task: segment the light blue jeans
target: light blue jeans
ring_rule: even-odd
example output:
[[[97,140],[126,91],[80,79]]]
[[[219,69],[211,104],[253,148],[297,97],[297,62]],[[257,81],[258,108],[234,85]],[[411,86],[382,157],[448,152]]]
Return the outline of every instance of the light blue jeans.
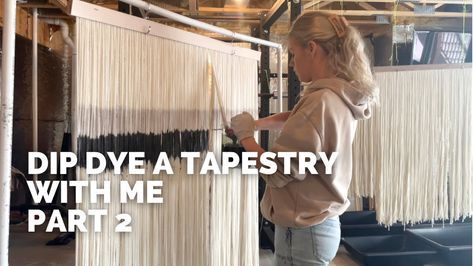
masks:
[[[340,224],[338,216],[328,219],[321,224],[305,228],[300,228],[284,227],[275,225],[275,266],[324,266],[329,265],[330,261],[335,257],[339,246],[341,234],[340,229]]]

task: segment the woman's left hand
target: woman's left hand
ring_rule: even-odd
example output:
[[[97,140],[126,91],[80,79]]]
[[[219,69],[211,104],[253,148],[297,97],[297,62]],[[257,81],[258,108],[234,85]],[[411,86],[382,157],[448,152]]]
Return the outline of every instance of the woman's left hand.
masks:
[[[248,112],[244,112],[231,118],[231,128],[233,132],[238,139],[240,141],[244,139],[249,138],[254,136],[255,125],[255,121],[251,114],[250,115]]]

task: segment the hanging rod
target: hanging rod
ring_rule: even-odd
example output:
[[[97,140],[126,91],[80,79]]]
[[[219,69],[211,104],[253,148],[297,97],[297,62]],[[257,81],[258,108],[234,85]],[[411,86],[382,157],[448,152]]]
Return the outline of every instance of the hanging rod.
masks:
[[[151,4],[151,3],[140,0],[118,0],[120,1],[144,10],[149,13],[151,13],[162,16],[187,25],[202,29],[208,31],[218,33],[231,38],[234,40],[239,40],[262,45],[278,49],[277,50],[278,72],[278,81],[279,109],[281,113],[283,111],[282,90],[282,45],[277,43],[234,32],[224,28],[219,27],[197,20],[178,14],[157,6]]]

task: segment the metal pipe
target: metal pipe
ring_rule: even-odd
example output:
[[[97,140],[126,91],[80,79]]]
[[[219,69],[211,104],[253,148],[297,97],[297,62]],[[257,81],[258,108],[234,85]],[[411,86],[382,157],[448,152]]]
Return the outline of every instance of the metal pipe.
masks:
[[[257,44],[264,45],[269,47],[276,48],[278,52],[278,82],[279,104],[279,109],[281,113],[283,109],[282,94],[282,45],[280,44],[238,33],[203,22],[175,13],[160,7],[156,6],[144,1],[140,0],[118,0],[120,1],[147,11],[149,13],[153,13],[173,20],[181,23],[205,30],[212,32],[218,33],[228,37],[232,38],[232,40],[239,40]]]
[[[76,153],[77,155],[77,138],[78,136],[77,131],[77,127],[76,123],[77,119],[77,105],[76,101],[77,89],[77,79],[76,75],[77,71],[77,51],[75,48],[77,44],[77,38],[74,38],[75,42],[72,51],[73,51],[72,56],[72,75],[71,98],[71,138],[72,152]],[[77,22],[75,25],[75,29],[74,34],[78,33],[77,32]],[[80,170],[77,166],[76,171]],[[77,176],[79,176],[78,174],[77,172]]]
[[[56,19],[41,19],[45,22],[49,24],[56,25],[61,27],[61,34],[66,45],[67,45],[73,49],[75,48],[74,43],[70,37],[69,36],[69,28],[68,24],[64,20]]]
[[[231,37],[232,39],[250,42],[259,44],[275,48],[281,47],[281,44],[276,43],[257,38],[242,34],[238,33],[203,22],[175,13],[160,7],[156,6],[144,1],[140,0],[120,0],[120,1],[128,4],[142,9],[150,13],[153,13],[161,16],[166,17],[178,22],[198,28],[209,31],[221,34],[228,37]]]
[[[32,134],[33,144],[32,151],[37,153],[38,149],[38,15],[37,8],[33,8],[33,15],[32,48]],[[33,175],[33,180],[36,182],[38,179],[38,175]]]
[[[1,110],[0,114],[1,118],[0,135],[0,189],[0,265],[8,265],[9,224],[10,212],[11,168],[12,144],[13,118],[14,84],[14,69],[15,47],[16,13],[16,0],[6,0],[4,6],[2,48],[2,75],[1,80],[2,84],[1,89]]]
[[[279,47],[277,51],[277,57],[278,63],[277,61],[278,73],[278,105],[279,112],[283,112],[283,92],[282,87],[283,89],[282,82],[282,51],[283,53],[282,47]]]

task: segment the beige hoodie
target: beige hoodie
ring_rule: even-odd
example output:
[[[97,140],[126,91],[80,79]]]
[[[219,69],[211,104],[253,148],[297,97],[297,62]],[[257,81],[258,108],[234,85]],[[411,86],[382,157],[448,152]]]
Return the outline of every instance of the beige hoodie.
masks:
[[[315,167],[319,175],[313,175],[309,173],[302,175],[296,174],[298,167],[296,158],[291,165],[291,175],[283,175],[282,164],[277,160],[278,170],[274,175],[262,175],[267,183],[266,189],[261,204],[261,210],[264,217],[278,225],[292,227],[306,227],[321,223],[327,218],[342,214],[350,204],[347,195],[352,175],[352,145],[358,120],[370,118],[370,110],[367,98],[360,93],[349,82],[336,78],[331,79],[321,79],[311,84],[291,113],[284,125],[272,149],[273,152],[284,152],[288,151],[297,152],[325,152],[328,158],[332,152],[338,152],[338,156],[332,168],[332,174],[325,174],[324,164],[319,159]]]

